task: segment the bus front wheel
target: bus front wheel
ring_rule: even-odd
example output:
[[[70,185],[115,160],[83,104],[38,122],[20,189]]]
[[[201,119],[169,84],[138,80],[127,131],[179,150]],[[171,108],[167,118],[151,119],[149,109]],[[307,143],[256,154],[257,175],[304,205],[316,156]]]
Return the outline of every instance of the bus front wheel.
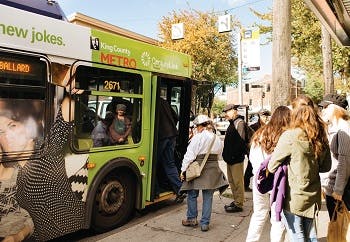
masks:
[[[126,223],[130,218],[135,208],[135,192],[136,194],[135,184],[132,179],[132,175],[126,173],[122,174],[111,173],[102,180],[96,192],[94,204],[92,214],[92,228],[97,232],[105,232],[112,229],[122,225]]]

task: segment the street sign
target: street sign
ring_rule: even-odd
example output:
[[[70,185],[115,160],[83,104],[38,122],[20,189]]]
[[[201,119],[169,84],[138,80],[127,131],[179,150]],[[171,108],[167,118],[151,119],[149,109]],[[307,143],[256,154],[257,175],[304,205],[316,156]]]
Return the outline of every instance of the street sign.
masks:
[[[231,15],[227,14],[228,15],[219,16],[218,19],[218,32],[220,33],[224,32],[228,32],[231,31]]]
[[[176,24],[172,24],[172,38],[173,40],[182,39],[184,38],[184,25],[183,23],[180,23]]]
[[[260,70],[260,36],[259,29],[243,29],[242,32],[241,48],[242,56],[242,68],[248,71],[256,71]]]

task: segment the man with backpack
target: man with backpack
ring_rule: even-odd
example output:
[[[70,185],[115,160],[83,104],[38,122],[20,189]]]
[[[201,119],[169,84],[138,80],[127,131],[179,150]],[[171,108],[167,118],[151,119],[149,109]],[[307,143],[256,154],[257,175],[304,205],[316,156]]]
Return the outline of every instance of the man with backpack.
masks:
[[[227,172],[228,180],[231,190],[233,198],[233,202],[229,205],[225,205],[225,211],[230,213],[239,212],[243,211],[244,193],[244,162],[245,156],[248,152],[248,145],[249,139],[247,136],[247,125],[245,121],[243,116],[239,115],[238,112],[239,105],[229,104],[222,110],[226,113],[226,117],[230,123],[225,136],[223,153],[222,155],[224,160],[227,164]]]

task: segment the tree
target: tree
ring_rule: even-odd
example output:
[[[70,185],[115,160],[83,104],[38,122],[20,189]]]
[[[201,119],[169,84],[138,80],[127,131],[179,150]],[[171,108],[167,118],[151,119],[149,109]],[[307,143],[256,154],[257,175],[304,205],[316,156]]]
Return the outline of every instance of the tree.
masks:
[[[288,105],[291,97],[290,93],[291,79],[291,60],[290,56],[291,52],[291,41],[290,37],[291,29],[290,17],[291,13],[290,7],[291,3],[290,0],[274,0],[273,3],[273,34],[272,32],[273,42],[272,60],[274,63],[274,67],[272,71],[272,98],[274,101],[272,104],[272,109],[274,109],[278,106],[283,105]]]
[[[321,33],[321,23],[305,4],[303,0],[291,0],[291,55],[298,60],[297,66],[307,74],[307,78],[312,78],[306,82],[308,82],[322,78],[323,72],[322,42]],[[349,92],[350,80],[350,49],[339,46],[332,40],[332,53],[333,75],[340,77],[342,84],[337,86],[339,89],[341,86],[343,92]],[[257,24],[261,30],[262,33],[272,33],[272,12],[266,13],[262,13],[252,10],[254,14],[263,20],[270,21],[270,24],[263,26]],[[328,82],[327,88],[331,86]]]
[[[306,79],[306,81],[304,91],[310,98],[312,98],[315,103],[319,103],[322,99],[324,95],[324,84],[323,80],[321,76],[314,75],[314,76],[308,74],[308,76]]]
[[[223,113],[223,110],[226,104],[226,102],[221,100],[215,99],[214,100],[212,108],[212,113],[214,117],[221,117]]]
[[[204,108],[209,115],[214,98],[214,89],[215,83],[219,83],[228,84],[237,82],[237,54],[235,50],[235,42],[230,33],[219,33],[217,27],[217,17],[215,14],[205,13],[198,11],[183,11],[177,12],[173,11],[169,16],[164,16],[159,24],[161,44],[161,46],[191,55],[193,71],[192,78],[198,81],[199,84],[195,90],[194,101],[198,106],[194,109],[195,113]],[[184,23],[184,28],[185,36],[183,40],[171,40],[171,26],[176,23]],[[233,25],[238,26],[238,22],[232,22]],[[193,103],[192,107],[196,106]]]

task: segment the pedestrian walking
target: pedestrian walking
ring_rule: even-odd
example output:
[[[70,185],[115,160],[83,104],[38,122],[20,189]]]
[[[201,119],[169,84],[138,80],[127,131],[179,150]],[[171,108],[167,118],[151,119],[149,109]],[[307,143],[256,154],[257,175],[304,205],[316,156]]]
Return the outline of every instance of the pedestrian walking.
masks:
[[[227,130],[224,141],[223,158],[227,165],[227,175],[233,198],[233,202],[228,205],[224,206],[226,212],[234,213],[243,211],[244,195],[244,162],[245,156],[248,152],[248,142],[246,133],[247,129],[247,125],[245,121],[244,122],[244,117],[238,114],[238,109],[239,105],[229,104],[223,110],[226,114],[226,118],[229,120],[230,124]]]
[[[199,190],[202,190],[203,201],[202,208],[202,216],[200,220],[201,231],[205,232],[209,230],[209,226],[211,217],[213,194],[215,190],[219,190],[221,194],[228,186],[225,176],[221,170],[218,163],[219,156],[221,156],[223,147],[222,141],[213,132],[213,128],[211,120],[207,115],[198,115],[198,117],[193,121],[197,128],[197,133],[193,137],[187,148],[187,150],[184,156],[181,169],[181,175],[180,177],[183,182],[181,189],[181,191],[187,191],[187,218],[181,222],[183,226],[187,226],[194,227],[198,225],[197,217],[198,215],[197,202],[197,198],[199,195]],[[185,181],[186,170],[191,162],[195,161],[202,163],[207,153],[209,154],[200,176],[190,181]]]
[[[293,110],[292,111],[290,128],[281,135],[268,165],[268,171],[274,173],[283,162],[287,162],[288,170],[288,181],[286,185],[285,198],[283,204],[282,220],[286,227],[289,235],[290,241],[296,241],[317,240],[317,237],[312,230],[315,224],[315,219],[321,206],[321,186],[319,173],[329,171],[331,167],[331,159],[326,130],[326,125],[322,120],[314,106],[313,102],[309,97],[300,95],[292,103]]]
[[[334,211],[337,200],[343,200],[348,209],[350,209],[350,186],[349,182],[350,170],[347,168],[350,167],[350,152],[349,148],[350,144],[350,116],[347,110],[348,103],[345,96],[336,94],[327,94],[319,104],[321,108],[321,114],[323,119],[328,125],[328,134],[332,155],[332,167],[330,171],[326,173],[320,174],[321,178],[322,189],[325,195],[326,200],[326,204],[330,219]]]
[[[255,175],[253,178],[254,181],[261,163],[270,155],[271,155],[281,135],[288,127],[290,123],[290,116],[291,110],[285,106],[277,107],[272,116],[270,122],[265,125],[260,127],[255,133],[252,138],[249,158],[252,164],[253,172]],[[281,221],[276,221],[276,216],[275,205],[270,206],[270,193],[262,194],[257,190],[255,183],[253,186],[253,213],[250,222],[246,239],[247,242],[256,242],[260,240],[265,223],[270,216],[271,227],[270,232],[270,241],[277,242],[284,241],[284,226]]]

